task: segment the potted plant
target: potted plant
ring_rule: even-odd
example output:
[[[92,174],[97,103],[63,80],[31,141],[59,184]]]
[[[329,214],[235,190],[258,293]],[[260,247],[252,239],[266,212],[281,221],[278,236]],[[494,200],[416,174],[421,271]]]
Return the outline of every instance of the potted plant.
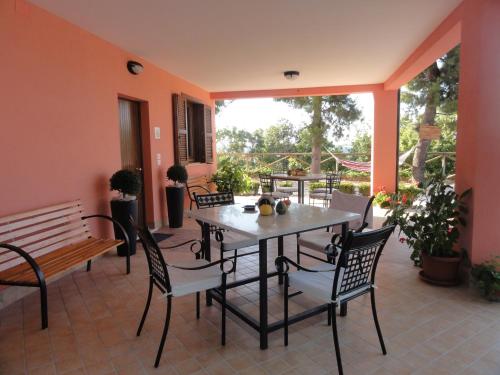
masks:
[[[412,250],[411,257],[416,266],[421,266],[420,277],[427,282],[439,285],[457,285],[459,266],[464,253],[463,249],[459,251],[456,246],[459,236],[459,228],[466,225],[464,215],[468,211],[463,199],[470,193],[470,189],[459,195],[444,181],[443,177],[438,176],[432,178],[423,193],[412,202],[406,195],[393,195],[386,200],[390,208],[386,223],[399,225],[400,231],[405,237],[400,238],[400,242],[406,242]]]
[[[130,247],[130,254],[133,255],[136,251],[136,238],[137,234],[133,225],[131,225],[129,218],[132,217],[137,223],[138,213],[138,205],[136,197],[141,191],[142,187],[142,181],[140,175],[134,171],[126,169],[121,169],[112,175],[110,179],[110,190],[120,192],[119,196],[112,199],[110,203],[111,207],[112,217],[122,225],[128,234]],[[119,256],[127,256],[127,245],[120,245],[117,249]],[[114,226],[115,237],[121,239],[122,235],[120,229]]]
[[[166,171],[167,179],[172,183],[165,187],[166,193],[167,207],[169,224],[170,228],[177,228],[182,227],[183,223],[184,201],[184,197],[185,183],[187,182],[188,176],[186,168],[181,165],[173,165]]]
[[[482,295],[487,299],[491,301],[500,301],[500,255],[491,260],[477,265],[473,265],[471,272],[473,282],[479,289]]]

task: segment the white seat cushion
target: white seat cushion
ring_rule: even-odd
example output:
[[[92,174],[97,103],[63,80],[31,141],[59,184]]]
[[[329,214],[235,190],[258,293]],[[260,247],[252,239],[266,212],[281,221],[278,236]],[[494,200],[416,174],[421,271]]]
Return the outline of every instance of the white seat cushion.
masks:
[[[277,192],[281,192],[291,194],[295,192],[298,192],[298,189],[295,187],[278,187],[276,188]]]
[[[322,193],[312,193],[309,195],[311,199],[315,199],[330,200],[332,199],[332,194]]]
[[[175,268],[171,266],[167,266],[172,290],[172,296],[181,296],[218,287],[220,287],[222,282],[222,272],[219,265],[215,265],[213,266],[199,270],[186,270]],[[205,260],[194,260],[175,264],[174,266],[186,267],[190,268],[202,266],[208,264],[209,262]]]
[[[325,247],[332,242],[331,240],[334,233],[330,232],[326,232],[324,229],[322,230],[313,231],[302,233],[298,239],[298,244],[301,246],[324,253]]]
[[[224,250],[227,251],[234,250],[256,245],[259,243],[255,240],[250,238],[231,231],[225,231],[221,233],[223,234],[223,238]],[[215,238],[211,238],[211,245],[216,248],[220,248],[220,243]]]

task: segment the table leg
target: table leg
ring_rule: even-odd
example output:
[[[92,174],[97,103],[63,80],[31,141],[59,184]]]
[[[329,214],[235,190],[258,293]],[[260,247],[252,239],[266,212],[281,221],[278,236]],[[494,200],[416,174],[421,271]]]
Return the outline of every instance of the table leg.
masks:
[[[211,260],[211,250],[210,229],[210,225],[207,223],[203,223],[202,229],[202,233],[203,243],[204,248],[203,252],[205,260],[206,260],[210,262]],[[212,305],[212,298],[209,291],[207,289],[206,296],[206,303],[207,307]]]
[[[299,202],[297,203],[303,204],[304,202],[304,182],[303,180],[299,180],[298,183],[298,200]]]
[[[283,256],[284,247],[283,243],[284,241],[283,236],[279,236],[281,237],[278,237],[278,256]],[[281,285],[283,284],[283,276],[281,273],[278,275],[279,285]]]
[[[260,349],[267,349],[268,345],[268,315],[267,284],[267,240],[259,240],[259,294],[260,320],[259,324],[260,342]]]
[[[342,227],[341,232],[342,240],[344,241],[346,238],[348,230],[348,223],[346,222],[347,223],[342,223]],[[345,302],[340,304],[340,316],[346,316],[347,314],[347,302]]]

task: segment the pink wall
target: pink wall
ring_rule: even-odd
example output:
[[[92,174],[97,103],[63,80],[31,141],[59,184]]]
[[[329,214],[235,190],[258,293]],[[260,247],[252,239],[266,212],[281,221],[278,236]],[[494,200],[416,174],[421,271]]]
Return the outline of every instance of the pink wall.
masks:
[[[374,121],[372,151],[372,167],[371,180],[372,192],[379,192],[382,188],[389,192],[394,192],[396,188],[397,152],[397,147],[398,121],[397,117],[398,113],[398,98],[397,90],[392,90],[388,91],[383,89],[374,91]]]
[[[456,182],[458,192],[472,186],[471,212],[469,216],[469,224],[463,238],[463,246],[469,250],[474,264],[489,258],[494,254],[500,255],[500,245],[498,231],[500,216],[498,193],[500,182],[500,92],[500,2],[496,0],[465,0],[462,25],[461,63],[458,117],[457,152],[457,165]]]
[[[0,5],[0,44],[2,53],[0,75],[0,108],[1,118],[0,157],[2,181],[0,188],[1,197],[0,216],[76,198],[83,200],[88,212],[108,212],[109,201],[108,180],[112,173],[121,167],[117,98],[121,95],[147,102],[142,106],[148,109],[143,130],[146,194],[148,202],[148,224],[165,222],[164,176],[167,167],[173,164],[173,138],[171,96],[174,92],[183,92],[213,105],[209,93],[61,19],[23,1],[1,0]],[[143,74],[135,77],[126,71],[126,62],[130,59],[141,60],[145,68]],[[209,173],[215,166],[201,164],[188,167],[191,175]],[[161,127],[161,140],[156,140],[153,136],[153,127]],[[155,156],[161,153],[162,166],[157,166]]]

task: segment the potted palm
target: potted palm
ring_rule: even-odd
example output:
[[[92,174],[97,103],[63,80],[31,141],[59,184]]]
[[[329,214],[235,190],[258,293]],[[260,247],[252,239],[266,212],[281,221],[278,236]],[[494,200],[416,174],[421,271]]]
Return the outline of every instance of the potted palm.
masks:
[[[390,207],[386,223],[399,225],[400,233],[405,234],[399,241],[407,243],[412,250],[411,258],[416,266],[421,266],[420,277],[427,282],[439,285],[456,285],[459,281],[458,275],[460,263],[463,257],[464,251],[457,249],[457,244],[460,233],[460,228],[466,225],[464,216],[468,211],[464,200],[471,190],[467,190],[460,195],[455,192],[452,186],[446,183],[443,177],[438,176],[431,178],[426,189],[413,202],[404,196],[396,195],[389,200]]]
[[[177,228],[182,227],[183,223],[184,201],[184,190],[188,177],[187,171],[185,167],[181,165],[173,165],[168,169],[166,174],[170,184],[165,188],[166,192],[167,207],[169,224],[170,228]]]
[[[119,196],[113,198],[110,203],[111,207],[112,217],[122,225],[128,234],[130,247],[130,254],[133,255],[136,251],[136,231],[134,227],[130,222],[129,218],[132,217],[137,223],[138,211],[138,203],[136,197],[141,191],[142,187],[142,181],[140,175],[134,171],[126,169],[121,169],[112,175],[110,179],[110,190],[120,192]],[[117,250],[119,256],[127,256],[127,245],[120,245]],[[120,229],[114,226],[115,237],[121,239],[122,235]]]

